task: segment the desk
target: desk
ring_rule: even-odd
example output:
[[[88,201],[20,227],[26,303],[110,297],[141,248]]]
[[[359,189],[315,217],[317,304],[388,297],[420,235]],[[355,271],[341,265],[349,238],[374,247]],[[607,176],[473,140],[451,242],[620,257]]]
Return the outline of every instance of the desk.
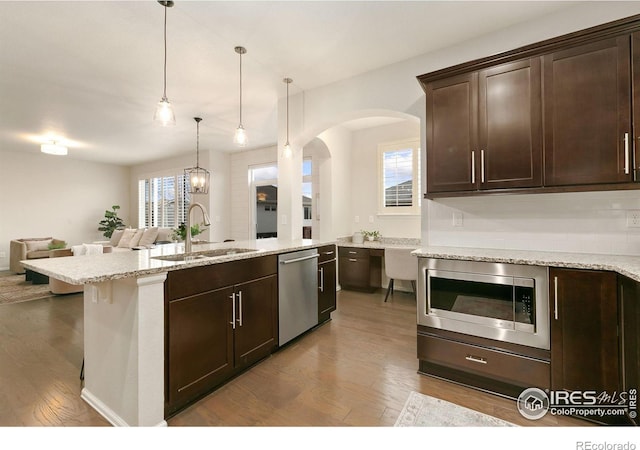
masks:
[[[338,240],[338,255],[339,281],[341,288],[366,292],[373,292],[382,287],[382,282],[384,251],[385,247],[399,247],[416,249],[420,247],[420,239],[398,238],[384,238],[379,241],[367,241],[362,244],[355,244],[348,240]]]

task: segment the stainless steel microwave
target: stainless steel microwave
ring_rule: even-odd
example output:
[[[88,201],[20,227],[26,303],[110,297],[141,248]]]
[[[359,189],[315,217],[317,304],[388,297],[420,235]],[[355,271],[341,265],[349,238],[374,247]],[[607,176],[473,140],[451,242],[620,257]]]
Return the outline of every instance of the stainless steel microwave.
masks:
[[[485,338],[546,349],[550,349],[548,290],[548,271],[547,267],[498,263],[420,258],[419,265],[420,271],[418,305],[418,324]]]

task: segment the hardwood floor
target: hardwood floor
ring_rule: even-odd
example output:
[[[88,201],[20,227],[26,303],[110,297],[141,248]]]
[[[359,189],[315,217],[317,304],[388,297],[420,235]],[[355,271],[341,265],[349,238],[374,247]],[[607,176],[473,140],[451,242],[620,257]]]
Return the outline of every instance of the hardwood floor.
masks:
[[[338,310],[332,314],[333,320],[289,345],[167,421],[172,426],[392,426],[412,389],[524,426],[582,426],[590,423],[575,419],[548,415],[541,420],[533,422],[520,417],[514,401],[417,374],[415,300],[408,294],[398,293],[386,304],[382,290],[373,295],[346,291],[338,292]],[[0,306],[0,426],[103,426],[109,424],[81,399],[79,373],[82,361],[82,294]]]

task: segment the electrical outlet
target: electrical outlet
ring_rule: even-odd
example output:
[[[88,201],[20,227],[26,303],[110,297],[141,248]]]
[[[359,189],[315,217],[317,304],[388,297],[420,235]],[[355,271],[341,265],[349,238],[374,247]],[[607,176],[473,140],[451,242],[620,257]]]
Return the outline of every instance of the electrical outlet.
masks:
[[[628,210],[627,213],[627,227],[630,228],[640,228],[640,210]]]
[[[360,218],[359,216],[355,216],[354,221],[355,223],[359,223],[360,222]]]
[[[0,259],[2,258],[6,258],[6,252],[0,252]]]
[[[458,211],[457,212],[453,212],[452,221],[452,226],[455,227],[462,227],[463,225],[463,213]]]
[[[374,217],[375,216],[371,215],[369,217],[369,223],[374,223]]]

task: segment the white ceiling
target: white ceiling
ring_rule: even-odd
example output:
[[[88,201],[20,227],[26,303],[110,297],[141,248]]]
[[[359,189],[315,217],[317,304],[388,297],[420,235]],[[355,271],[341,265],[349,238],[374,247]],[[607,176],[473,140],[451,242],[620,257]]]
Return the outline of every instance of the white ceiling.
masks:
[[[129,165],[195,151],[195,115],[203,118],[200,128],[200,150],[235,151],[231,138],[239,120],[239,57],[233,48],[240,44],[248,49],[243,58],[243,123],[250,137],[250,149],[275,144],[277,135],[277,100],[287,92],[283,77],[291,77],[290,95],[410,58],[528,20],[549,14],[576,2],[396,1],[180,1],[168,10],[167,27],[168,52],[167,73],[167,95],[176,110],[177,127],[161,128],[151,122],[155,108],[162,95],[163,33],[164,8],[154,1],[0,1],[0,149],[38,153],[37,139],[50,132],[67,138],[71,158]]]

